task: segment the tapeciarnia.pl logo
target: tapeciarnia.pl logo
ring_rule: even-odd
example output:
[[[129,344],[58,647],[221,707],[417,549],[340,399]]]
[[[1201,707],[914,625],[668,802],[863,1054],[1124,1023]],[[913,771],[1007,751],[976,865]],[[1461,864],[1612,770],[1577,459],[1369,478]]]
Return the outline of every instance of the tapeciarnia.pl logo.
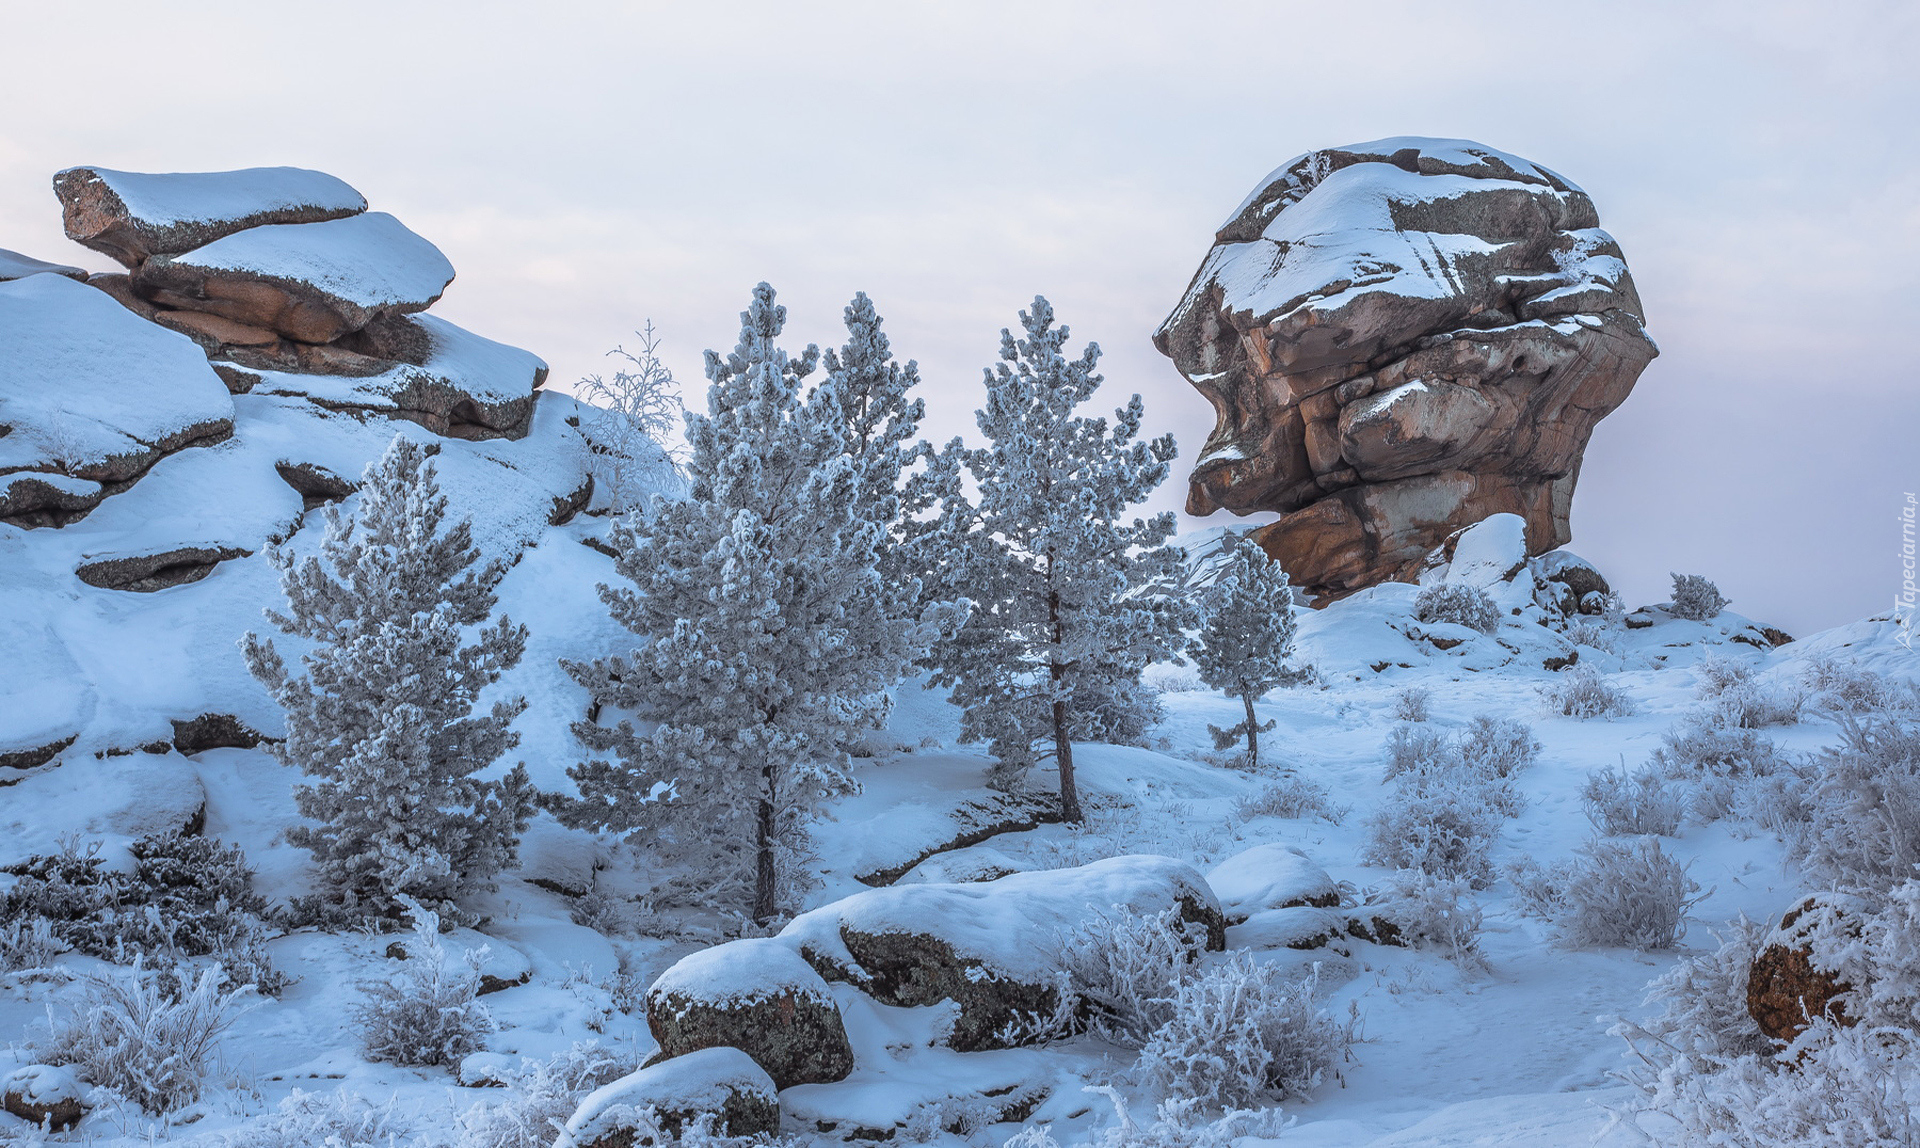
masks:
[[[1900,515],[1902,541],[1900,556],[1902,567],[1901,592],[1896,595],[1892,617],[1899,629],[1898,639],[1911,651],[1915,638],[1916,618],[1920,616],[1920,587],[1916,587],[1916,494],[1908,491]]]

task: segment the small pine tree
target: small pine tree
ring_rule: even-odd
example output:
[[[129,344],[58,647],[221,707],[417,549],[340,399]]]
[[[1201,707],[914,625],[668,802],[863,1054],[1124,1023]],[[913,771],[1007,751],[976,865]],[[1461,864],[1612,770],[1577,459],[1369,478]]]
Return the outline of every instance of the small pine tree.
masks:
[[[752,915],[763,921],[778,912],[785,863],[805,849],[808,822],[828,799],[853,788],[844,745],[882,716],[877,704],[946,625],[941,611],[916,619],[919,584],[881,572],[898,501],[887,489],[897,481],[900,426],[919,417],[902,399],[912,374],[891,368],[870,304],[848,308],[852,341],[823,384],[803,396],[801,382],[818,360],[815,347],[795,359],[776,346],[786,315],[765,283],[757,286],[732,355],[707,354],[708,412],[688,419],[690,496],[677,502],[659,496],[612,531],[616,569],[632,587],[600,587],[613,617],[648,643],[629,654],[565,666],[595,699],[652,723],[644,733],[630,719],[610,728],[583,721],[574,728],[587,747],[610,756],[571,769],[582,797],[554,804],[573,826],[650,833],[649,842],[710,898],[750,888]]]
[[[319,556],[302,559],[277,546],[269,552],[288,603],[287,612],[266,611],[279,630],[312,645],[300,658],[305,674],[292,675],[274,643],[249,632],[241,642],[248,667],[287,712],[287,737],[268,752],[319,781],[295,791],[300,812],[315,824],[290,829],[289,840],[313,852],[325,892],[297,909],[335,923],[396,915],[406,894],[462,920],[454,900],[512,864],[530,812],[532,791],[523,765],[494,782],[474,777],[518,743],[508,724],[526,707],[523,699],[500,700],[484,715],[473,712],[479,693],[520,660],[528,633],[504,617],[489,625],[503,561],[472,569],[479,555],[466,520],[447,527],[448,498],[439,489],[429,447],[400,435],[364,474],[355,518],[329,506]]]
[[[1241,534],[1228,534],[1227,551],[1201,604],[1202,623],[1191,654],[1203,683],[1243,702],[1246,720],[1230,728],[1209,727],[1218,750],[1226,750],[1245,740],[1247,768],[1259,767],[1258,734],[1275,729],[1275,722],[1258,723],[1253,702],[1291,678],[1286,663],[1291,656],[1296,624],[1288,576],[1258,545]]]
[[[976,417],[989,446],[966,450],[957,439],[933,462],[944,502],[935,539],[944,559],[935,571],[942,589],[974,603],[967,622],[934,658],[933,684],[950,686],[963,711],[962,738],[987,742],[998,762],[995,783],[1010,786],[1036,762],[1035,743],[1049,739],[1059,772],[1062,817],[1071,824],[1084,819],[1076,788],[1070,730],[1077,699],[1089,710],[1132,685],[1149,662],[1173,657],[1188,612],[1177,592],[1184,566],[1184,552],[1165,544],[1175,527],[1172,513],[1123,524],[1120,516],[1164,481],[1175,453],[1172,437],[1137,442],[1144,408],[1138,394],[1108,422],[1074,413],[1101,384],[1096,344],[1072,361],[1062,352],[1069,334],[1044,298],[1036,297],[1031,311],[1021,313],[1025,339],[1002,330],[1001,363],[986,372],[987,405]],[[968,499],[959,480],[963,467],[978,486],[978,502]]]
[[[1673,615],[1686,620],[1705,621],[1715,618],[1729,602],[1712,581],[1701,575],[1684,575],[1670,574],[1673,581],[1673,594],[1670,608]]]

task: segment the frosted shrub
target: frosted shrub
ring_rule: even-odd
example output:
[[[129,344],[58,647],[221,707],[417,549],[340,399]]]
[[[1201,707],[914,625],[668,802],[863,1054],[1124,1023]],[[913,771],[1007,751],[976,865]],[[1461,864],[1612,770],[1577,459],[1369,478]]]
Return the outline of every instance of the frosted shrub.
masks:
[[[467,951],[458,963],[452,961],[438,935],[439,916],[408,897],[402,902],[415,920],[412,937],[402,943],[409,956],[389,978],[364,981],[359,985],[365,999],[353,1009],[368,1060],[416,1066],[453,1065],[483,1047],[482,1038],[496,1027],[487,1009],[477,1001],[483,952]]]
[[[1812,759],[1807,824],[1801,839],[1788,843],[1805,860],[1814,877],[1840,886],[1883,890],[1915,873],[1920,863],[1920,720],[1886,717],[1863,720],[1844,718],[1841,743],[1820,752]]]
[[[1440,583],[1421,590],[1414,600],[1414,615],[1419,622],[1459,624],[1483,633],[1490,633],[1498,628],[1500,618],[1497,606],[1485,592],[1475,587],[1461,583]]]
[[[1806,700],[1805,692],[1793,687],[1774,687],[1756,681],[1748,680],[1730,686],[1715,698],[1713,708],[1722,724],[1735,728],[1752,729],[1797,723]]]
[[[1573,875],[1573,865],[1569,862],[1560,862],[1550,866],[1543,866],[1532,857],[1522,857],[1506,865],[1503,871],[1513,886],[1520,912],[1550,921],[1563,912],[1566,904],[1566,887]]]
[[[1423,725],[1400,724],[1390,732],[1386,745],[1385,779],[1390,781],[1408,774],[1445,772],[1458,760],[1454,745],[1443,731]]]
[[[1753,668],[1746,662],[1709,653],[1693,668],[1697,679],[1696,696],[1703,699],[1716,698],[1731,688],[1752,681]]]
[[[1257,791],[1236,800],[1235,813],[1243,822],[1263,815],[1294,819],[1317,816],[1339,825],[1349,811],[1348,807],[1335,805],[1331,800],[1330,790],[1323,784],[1296,774],[1289,774],[1268,782]]]
[[[1431,691],[1421,687],[1407,687],[1397,692],[1394,697],[1394,716],[1397,721],[1418,723],[1427,721],[1430,716],[1430,705]]]
[[[556,1131],[575,1113],[586,1094],[636,1070],[640,1066],[630,1057],[620,1056],[594,1042],[577,1043],[543,1062],[527,1061],[505,1081],[509,1092],[498,1101],[482,1101],[454,1118],[454,1130],[446,1148],[545,1148],[554,1142]]]
[[[1685,778],[1708,774],[1724,777],[1752,777],[1772,774],[1785,766],[1786,760],[1772,740],[1749,729],[1728,727],[1720,714],[1709,711],[1693,714],[1671,727],[1663,736],[1663,745],[1653,752],[1650,763],[1668,777]]]
[[[1560,673],[1554,684],[1543,689],[1542,696],[1554,710],[1564,715],[1582,719],[1601,717],[1627,716],[1633,712],[1632,701],[1626,693],[1609,683],[1601,673],[1587,665],[1576,665]]]
[[[52,922],[43,917],[34,916],[14,920],[0,927],[0,975],[46,969],[59,954],[71,949],[53,933]]]
[[[1688,620],[1706,621],[1718,616],[1729,600],[1723,597],[1715,584],[1703,576],[1672,574],[1673,590],[1670,611],[1676,617]]]
[[[1797,1041],[1777,1053],[1746,1012],[1747,971],[1770,930],[1743,918],[1730,926],[1717,952],[1690,958],[1650,985],[1647,1003],[1664,1005],[1662,1012],[1642,1025],[1622,1021],[1611,1031],[1627,1040],[1640,1064],[1625,1076],[1641,1093],[1640,1108],[1630,1119],[1661,1142],[1700,1148],[1737,1145],[1755,1148],[1873,1148],[1916,1142],[1915,1112],[1920,1110],[1920,1073],[1910,1003],[1884,1012],[1876,1001],[1855,999],[1848,1011],[1865,1013],[1859,1025],[1843,1028],[1817,1017]],[[1910,972],[1913,967],[1912,933],[1897,927],[1905,935],[1889,953]],[[1854,939],[1855,950],[1875,951],[1894,938],[1885,934]],[[1911,918],[1903,909],[1874,919]]]
[[[223,1137],[223,1148],[392,1148],[413,1142],[413,1125],[396,1112],[396,1102],[390,1098],[385,1105],[375,1105],[359,1094],[341,1089],[330,1093],[309,1093],[294,1089],[273,1112]]]
[[[1568,625],[1563,633],[1568,641],[1577,646],[1583,646],[1609,653],[1619,654],[1620,650],[1619,640],[1615,632],[1598,622],[1582,619]]]
[[[1332,1018],[1317,1004],[1318,971],[1297,981],[1276,967],[1257,964],[1249,953],[1238,952],[1178,986],[1169,1020],[1154,1033],[1141,1051],[1137,1070],[1147,1086],[1163,1094],[1225,1107],[1242,1107],[1277,1099],[1305,1099],[1343,1062],[1356,1038],[1357,1018],[1351,1014],[1345,1023]]]
[[[1475,717],[1457,741],[1460,758],[1469,769],[1485,777],[1506,779],[1515,775],[1533,764],[1541,747],[1529,726],[1520,721],[1484,714]]]
[[[1438,784],[1397,786],[1366,823],[1369,835],[1361,856],[1364,862],[1396,869],[1415,869],[1436,877],[1466,879],[1474,888],[1483,888],[1493,880],[1489,854],[1499,827],[1499,817],[1478,787]]]
[[[1843,663],[1831,657],[1823,656],[1809,660],[1803,672],[1803,680],[1811,693],[1810,701],[1821,708],[1845,714],[1861,715],[1897,710],[1920,710],[1920,684],[1896,682],[1851,663]]]
[[[1361,902],[1368,917],[1389,923],[1397,930],[1396,938],[1416,947],[1435,948],[1465,967],[1478,968],[1484,964],[1479,945],[1484,912],[1473,898],[1471,884],[1463,878],[1440,878],[1417,870],[1404,870],[1364,896]]]
[[[1687,876],[1686,868],[1662,851],[1657,839],[1648,837],[1632,841],[1596,840],[1583,847],[1566,881],[1563,908],[1555,918],[1561,944],[1571,947],[1623,946],[1649,950],[1674,948],[1683,933],[1688,910],[1698,902],[1698,885]]]
[[[1607,767],[1591,774],[1582,791],[1582,806],[1594,828],[1604,836],[1643,835],[1674,836],[1687,809],[1687,798],[1681,786],[1666,779],[1648,766],[1630,774],[1623,768]]]
[[[1068,935],[1062,946],[1062,968],[1076,998],[1075,1012],[1087,1018],[1088,1030],[1122,1047],[1141,1048],[1155,1031],[1171,1019],[1178,985],[1190,976],[1202,946],[1199,940],[1189,935],[1177,905],[1152,916],[1141,916],[1116,905],[1111,911],[1096,914]]]
[[[217,1060],[220,1039],[238,1017],[247,988],[222,992],[218,969],[203,969],[195,982],[176,995],[136,960],[131,970],[90,976],[83,981],[82,996],[65,1015],[55,1017],[49,1009],[49,1038],[36,1052],[47,1063],[70,1065],[88,1082],[114,1090],[153,1115],[170,1112],[198,1101]]]
[[[611,379],[596,374],[582,378],[576,392],[583,401],[600,410],[581,430],[588,444],[592,474],[618,514],[638,510],[654,490],[677,490],[683,485],[675,467],[685,450],[681,442],[684,414],[681,391],[668,366],[656,354],[661,342],[650,320],[639,333],[640,351],[637,355],[617,346],[608,356],[623,359],[626,365],[615,371]]]

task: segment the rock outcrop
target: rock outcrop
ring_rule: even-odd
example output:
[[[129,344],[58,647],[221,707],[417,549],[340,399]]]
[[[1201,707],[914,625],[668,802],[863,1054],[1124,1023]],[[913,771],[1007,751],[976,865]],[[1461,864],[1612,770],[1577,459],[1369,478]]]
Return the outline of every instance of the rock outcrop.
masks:
[[[1401,138],[1308,153],[1272,173],[1225,224],[1178,307],[1155,334],[1156,345],[1213,405],[1218,421],[1190,476],[1189,513],[1279,511],[1283,517],[1254,536],[1320,604],[1382,581],[1412,579],[1427,554],[1462,527],[1502,511],[1524,519],[1528,553],[1541,554],[1570,541],[1569,509],[1582,453],[1595,423],[1622,403],[1656,349],[1644,330],[1640,303],[1622,255],[1585,193],[1552,171],[1466,141]]]
[[[17,1117],[55,1132],[67,1131],[77,1125],[87,1111],[83,1100],[85,1089],[69,1070],[54,1065],[36,1064],[15,1069],[0,1080],[0,1108]]]
[[[63,207],[63,223],[69,237],[134,269],[152,256],[184,253],[245,229],[267,225],[326,222],[365,212],[367,201],[341,179],[320,172],[289,167],[257,168],[215,173],[128,173],[94,166],[65,169],[54,177],[54,190]]]

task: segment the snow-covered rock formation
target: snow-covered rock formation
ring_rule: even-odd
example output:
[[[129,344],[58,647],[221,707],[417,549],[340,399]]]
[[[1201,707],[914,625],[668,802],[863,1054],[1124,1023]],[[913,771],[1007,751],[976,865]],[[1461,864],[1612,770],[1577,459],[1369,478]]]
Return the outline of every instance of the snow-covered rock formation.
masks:
[[[420,312],[442,294],[454,271],[438,250],[330,175],[287,168],[189,175],[142,175],[75,167],[55,177],[70,236],[125,263],[130,274],[97,274],[13,253],[0,253],[0,649],[0,785],[16,784],[28,770],[136,751],[194,753],[275,735],[281,715],[243,666],[235,641],[281,598],[265,548],[311,546],[321,506],[353,498],[359,475],[397,433],[436,443],[439,480],[486,555],[514,561],[585,506],[592,491],[574,400],[538,390],[547,372],[541,359]],[[527,661],[530,678],[559,678],[551,656]],[[578,713],[563,706],[531,720],[561,728]],[[565,613],[572,598],[546,595],[540,609]],[[576,604],[587,614],[604,613],[585,592]],[[563,551],[602,561],[569,538]]]
[[[1568,516],[1581,456],[1594,424],[1623,402],[1656,349],[1643,328],[1642,308],[1622,255],[1585,192],[1546,168],[1469,141],[1396,138],[1308,153],[1278,168],[1225,223],[1182,300],[1155,335],[1156,344],[1212,403],[1219,419],[1190,476],[1189,513],[1279,511],[1286,516],[1256,535],[1297,584],[1323,600],[1411,574],[1449,533],[1492,514],[1511,511],[1525,519],[1528,553],[1540,554],[1571,541]]]

